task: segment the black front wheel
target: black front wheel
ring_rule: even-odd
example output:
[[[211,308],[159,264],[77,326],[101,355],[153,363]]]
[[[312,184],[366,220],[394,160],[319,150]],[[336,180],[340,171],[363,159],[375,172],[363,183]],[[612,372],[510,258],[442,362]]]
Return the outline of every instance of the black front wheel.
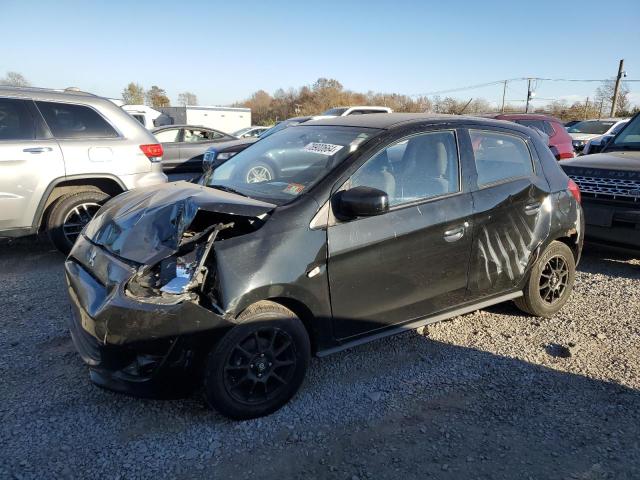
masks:
[[[296,393],[303,381],[310,357],[310,345],[308,336],[303,324],[292,311],[279,304],[268,301],[262,301],[246,309],[238,319],[240,324],[228,331],[213,348],[209,354],[204,373],[204,393],[207,404],[226,416],[236,419],[247,419],[266,415],[280,408]]]

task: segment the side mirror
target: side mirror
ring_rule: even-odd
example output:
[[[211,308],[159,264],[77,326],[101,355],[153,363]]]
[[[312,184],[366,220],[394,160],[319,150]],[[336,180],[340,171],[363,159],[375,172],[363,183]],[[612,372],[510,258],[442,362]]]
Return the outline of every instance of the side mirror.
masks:
[[[387,193],[378,189],[364,186],[360,186],[347,190],[341,191],[335,194],[332,199],[332,203],[334,214],[339,218],[345,220],[360,217],[373,216],[381,214],[389,210],[389,199]]]
[[[605,148],[611,141],[615,136],[616,135],[605,135],[597,143],[592,141],[591,146],[590,144],[589,154],[598,153],[605,149]]]

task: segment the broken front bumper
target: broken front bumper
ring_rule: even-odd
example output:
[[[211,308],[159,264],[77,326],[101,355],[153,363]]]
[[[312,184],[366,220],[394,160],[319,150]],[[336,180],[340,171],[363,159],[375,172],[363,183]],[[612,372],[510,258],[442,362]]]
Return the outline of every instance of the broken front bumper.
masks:
[[[102,386],[112,389],[142,395],[170,394],[196,367],[203,352],[210,346],[213,335],[217,330],[232,326],[231,322],[203,307],[194,301],[183,298],[171,304],[160,297],[158,303],[149,298],[139,299],[125,293],[126,284],[136,272],[137,266],[125,262],[83,238],[79,238],[65,264],[65,270],[72,313],[69,319],[69,327],[74,344],[85,363],[90,366],[92,380]]]

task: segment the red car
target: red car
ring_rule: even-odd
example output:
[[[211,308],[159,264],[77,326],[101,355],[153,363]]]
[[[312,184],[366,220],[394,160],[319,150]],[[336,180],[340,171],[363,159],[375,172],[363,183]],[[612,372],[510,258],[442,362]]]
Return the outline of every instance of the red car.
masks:
[[[572,139],[565,129],[561,121],[554,117],[541,114],[497,114],[491,116],[491,118],[510,121],[526,126],[536,128],[542,131],[549,136],[549,146],[552,150],[557,160],[569,159],[575,157]]]

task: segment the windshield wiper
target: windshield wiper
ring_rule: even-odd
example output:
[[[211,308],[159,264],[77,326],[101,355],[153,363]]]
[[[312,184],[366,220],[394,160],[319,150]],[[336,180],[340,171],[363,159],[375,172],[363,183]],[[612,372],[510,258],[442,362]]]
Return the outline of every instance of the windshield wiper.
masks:
[[[208,185],[212,188],[227,192],[232,193],[249,198],[249,195],[246,194],[230,187],[223,185],[216,184],[212,185]]]

